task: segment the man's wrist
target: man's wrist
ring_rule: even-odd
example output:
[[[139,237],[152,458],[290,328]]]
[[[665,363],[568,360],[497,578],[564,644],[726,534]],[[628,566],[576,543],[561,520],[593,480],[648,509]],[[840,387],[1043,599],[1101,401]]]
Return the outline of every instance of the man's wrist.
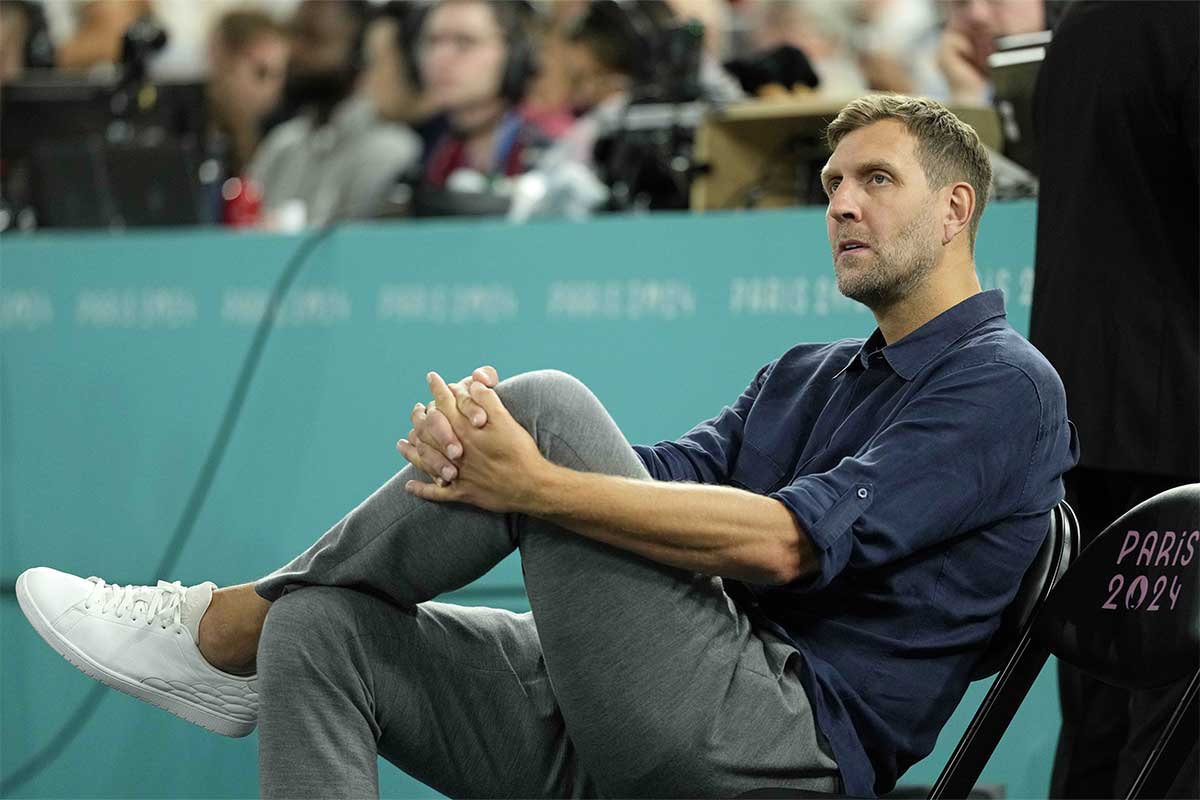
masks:
[[[578,475],[574,471],[557,465],[543,457],[530,477],[530,488],[523,512],[531,516],[547,518],[563,514],[567,507],[564,500],[570,496],[572,479]]]

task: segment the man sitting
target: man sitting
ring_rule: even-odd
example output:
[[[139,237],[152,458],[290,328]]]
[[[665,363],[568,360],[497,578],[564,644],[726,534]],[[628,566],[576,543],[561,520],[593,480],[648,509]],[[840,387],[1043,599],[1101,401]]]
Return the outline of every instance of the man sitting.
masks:
[[[981,291],[971,254],[991,175],[987,156],[975,133],[936,102],[886,95],[852,101],[827,130],[833,152],[821,176],[830,201],[826,220],[839,290],[872,309],[879,327],[867,338],[796,346],[762,368],[736,401],[675,441],[632,448],[588,388],[560,371],[531,372],[500,382],[488,367],[452,387],[430,372],[435,403],[413,407],[413,432],[397,446],[410,463],[293,561],[254,583],[214,590],[216,585],[116,586],[39,567],[23,572],[16,585],[21,606],[42,637],[91,676],[219,733],[244,736],[260,723],[260,780],[264,796],[364,796],[377,794],[377,754],[448,796],[732,796],[767,784],[871,796],[889,790],[906,768],[930,751],[1047,531],[1048,513],[1063,497],[1061,477],[1079,455],[1060,382],[1050,366],[1005,320],[1002,294]],[[483,574],[519,547],[531,614],[431,602]],[[649,399],[670,398],[667,387],[646,387]]]

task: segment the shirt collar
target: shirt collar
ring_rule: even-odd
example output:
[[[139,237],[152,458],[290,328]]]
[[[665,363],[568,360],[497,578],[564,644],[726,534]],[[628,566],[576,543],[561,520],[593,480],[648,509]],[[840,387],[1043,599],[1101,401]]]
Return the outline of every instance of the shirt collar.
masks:
[[[975,294],[940,314],[897,342],[885,347],[881,331],[877,328],[852,357],[838,374],[850,370],[865,369],[869,358],[876,352],[881,352],[893,371],[905,380],[912,380],[926,365],[969,332],[985,321],[1006,315],[1002,290],[994,289]]]

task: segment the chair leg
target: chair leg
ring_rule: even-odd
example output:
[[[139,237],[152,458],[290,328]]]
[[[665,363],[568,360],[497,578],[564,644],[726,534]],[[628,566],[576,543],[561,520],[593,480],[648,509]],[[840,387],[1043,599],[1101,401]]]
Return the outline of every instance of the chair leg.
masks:
[[[1188,726],[1183,724],[1183,720],[1194,720],[1200,710],[1200,669],[1193,676],[1179,703],[1164,728],[1163,732],[1129,790],[1125,800],[1139,800],[1143,798],[1164,798],[1180,766],[1195,745],[1195,741],[1188,734]]]

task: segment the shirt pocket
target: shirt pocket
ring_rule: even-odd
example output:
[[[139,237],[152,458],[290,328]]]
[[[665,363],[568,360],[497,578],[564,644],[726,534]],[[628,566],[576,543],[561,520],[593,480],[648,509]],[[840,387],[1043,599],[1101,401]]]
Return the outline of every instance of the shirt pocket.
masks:
[[[744,441],[729,480],[730,484],[758,494],[768,494],[778,489],[784,483],[785,471],[747,442]]]

